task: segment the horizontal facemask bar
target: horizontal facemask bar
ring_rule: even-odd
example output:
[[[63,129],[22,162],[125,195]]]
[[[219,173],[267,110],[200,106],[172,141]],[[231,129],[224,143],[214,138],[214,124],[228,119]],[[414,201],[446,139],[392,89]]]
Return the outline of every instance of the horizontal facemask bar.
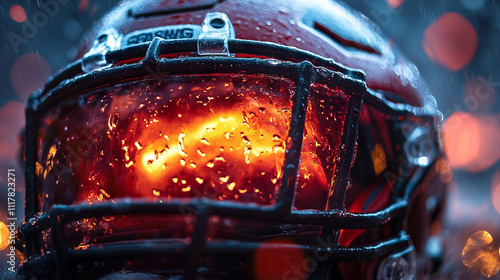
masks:
[[[110,260],[117,261],[149,260],[162,259],[168,260],[175,256],[176,260],[185,258],[190,261],[183,267],[178,268],[184,271],[184,279],[196,279],[196,264],[198,258],[251,258],[258,251],[272,251],[278,253],[287,254],[290,250],[303,252],[304,256],[310,258],[319,256],[318,263],[325,264],[343,262],[361,262],[373,260],[399,252],[410,252],[415,250],[411,244],[410,237],[401,231],[397,237],[383,241],[379,243],[365,246],[355,246],[347,248],[323,246],[313,246],[293,244],[281,244],[253,242],[209,242],[200,246],[200,248],[195,247],[193,243],[189,244],[166,244],[161,242],[141,241],[130,243],[111,244],[100,246],[90,246],[83,250],[76,250],[66,251],[64,263],[59,262],[55,253],[48,253],[42,256],[35,256],[28,259],[20,268],[18,272],[18,276],[27,278],[47,273],[59,265],[60,272],[65,279],[76,279],[70,265],[105,262]]]

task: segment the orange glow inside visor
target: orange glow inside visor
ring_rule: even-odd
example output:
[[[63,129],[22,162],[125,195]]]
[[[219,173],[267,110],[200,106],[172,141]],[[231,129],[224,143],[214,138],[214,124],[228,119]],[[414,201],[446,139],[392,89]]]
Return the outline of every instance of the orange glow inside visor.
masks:
[[[54,194],[39,198],[44,212],[55,204],[70,205],[100,201],[111,201],[115,198],[154,198],[162,199],[203,197],[214,200],[271,205],[276,202],[281,180],[296,84],[288,79],[258,75],[226,75],[174,76],[163,79],[134,82],[95,91],[75,99],[66,100],[45,115],[40,134],[37,167],[37,179],[42,189],[39,193]],[[308,209],[325,210],[335,176],[335,167],[340,159],[340,146],[348,99],[343,91],[315,83],[311,88],[307,110],[303,145],[294,205],[297,210]]]

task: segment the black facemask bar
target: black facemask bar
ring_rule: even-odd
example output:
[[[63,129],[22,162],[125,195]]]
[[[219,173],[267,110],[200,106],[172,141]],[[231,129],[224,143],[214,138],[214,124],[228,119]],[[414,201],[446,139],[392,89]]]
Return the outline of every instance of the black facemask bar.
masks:
[[[48,81],[44,89],[30,98],[26,114],[26,201],[25,222],[19,227],[20,236],[28,258],[19,270],[20,276],[32,276],[46,273],[57,267],[63,278],[73,279],[73,267],[80,262],[96,261],[120,258],[159,258],[170,254],[186,258],[186,279],[194,279],[200,257],[212,256],[248,255],[255,251],[262,243],[250,243],[212,244],[205,241],[208,217],[215,215],[225,218],[245,219],[279,223],[319,225],[333,232],[343,229],[364,229],[384,225],[394,220],[401,220],[407,210],[408,193],[401,193],[387,208],[371,213],[350,213],[345,211],[344,204],[351,164],[354,154],[359,114],[363,100],[391,116],[413,116],[433,122],[437,112],[429,113],[420,108],[392,103],[373,91],[367,90],[362,72],[347,68],[328,59],[297,49],[271,43],[233,39],[227,41],[231,53],[252,56],[266,57],[270,59],[213,56],[207,57],[161,58],[165,55],[180,53],[196,53],[198,40],[165,40],[156,38],[151,42],[107,52],[105,56],[107,62],[114,64],[125,61],[140,60],[135,63],[111,67],[86,74],[81,71],[81,60],[74,62]],[[37,142],[41,116],[60,101],[106,84],[114,84],[118,81],[152,78],[156,73],[169,73],[166,75],[199,74],[259,74],[289,78],[296,83],[297,89],[294,96],[289,133],[290,145],[285,156],[282,184],[276,204],[271,206],[255,206],[232,202],[196,198],[187,202],[173,199],[163,203],[135,200],[118,200],[90,205],[54,205],[49,212],[35,215],[39,208],[39,188],[36,177],[36,162]],[[329,211],[293,210],[293,201],[302,145],[306,111],[311,83],[340,84],[350,96],[341,141],[341,160],[337,167],[338,178],[329,202]],[[64,227],[67,223],[86,218],[111,215],[122,215],[181,214],[185,208],[192,209],[196,219],[195,230],[190,244],[165,244],[152,247],[146,243],[137,242],[123,245],[105,245],[85,250],[73,250],[65,240]],[[304,245],[294,245],[310,255],[317,251],[329,255],[324,263],[369,261],[411,247],[409,237],[401,228],[400,233],[385,241],[367,246],[322,248]],[[55,251],[41,255],[36,235],[50,228]],[[284,245],[266,244],[270,248],[278,250]],[[422,178],[413,179],[415,185]]]

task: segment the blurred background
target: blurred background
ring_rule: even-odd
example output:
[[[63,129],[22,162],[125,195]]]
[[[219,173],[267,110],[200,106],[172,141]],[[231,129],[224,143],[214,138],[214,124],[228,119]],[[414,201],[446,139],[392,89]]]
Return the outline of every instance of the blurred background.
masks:
[[[500,279],[500,164],[500,54],[500,2],[495,0],[362,0],[347,0],[348,4],[375,22],[394,44],[398,46],[417,67],[431,89],[444,116],[445,147],[450,163],[444,162],[438,167],[447,171],[442,179],[450,182],[449,199],[444,227],[447,231],[446,246],[451,249],[446,257],[447,269],[461,268],[461,272],[456,272],[457,279]],[[24,184],[22,170],[17,161],[18,133],[24,122],[24,107],[30,93],[41,87],[47,78],[70,62],[76,51],[80,39],[86,30],[107,11],[116,4],[118,0],[1,0],[0,6],[1,37],[0,42],[0,199],[0,205],[6,205],[7,189],[7,168],[15,168],[16,182],[16,214],[22,218]],[[468,256],[461,256],[465,245],[474,243],[480,237],[482,244],[480,257],[463,263]],[[54,7],[49,11],[41,8],[40,3],[52,2]],[[3,206],[0,210],[0,221],[4,222],[6,214]],[[0,238],[0,250],[5,249],[6,241]],[[6,228],[0,224],[0,233]],[[0,259],[4,263],[2,252]]]

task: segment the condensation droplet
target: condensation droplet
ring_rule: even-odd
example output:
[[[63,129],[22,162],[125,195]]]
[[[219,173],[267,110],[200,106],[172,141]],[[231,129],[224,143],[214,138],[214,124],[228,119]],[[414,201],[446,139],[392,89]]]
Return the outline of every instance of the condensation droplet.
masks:
[[[180,133],[178,139],[178,150],[180,155],[184,156],[188,156],[184,149],[184,141],[185,133]]]
[[[247,136],[242,136],[242,140],[246,145],[250,145],[251,143]]]
[[[228,182],[229,178],[229,175],[228,175],[224,177],[221,177],[219,178],[222,184],[223,183],[224,183]]]
[[[204,153],[199,149],[197,149],[197,153],[202,157],[205,157],[206,155],[206,153]]]
[[[141,150],[143,148],[141,144],[137,141],[136,140],[135,145],[138,150]]]
[[[202,137],[201,142],[206,145],[210,145],[210,143],[207,139],[203,138]]]

